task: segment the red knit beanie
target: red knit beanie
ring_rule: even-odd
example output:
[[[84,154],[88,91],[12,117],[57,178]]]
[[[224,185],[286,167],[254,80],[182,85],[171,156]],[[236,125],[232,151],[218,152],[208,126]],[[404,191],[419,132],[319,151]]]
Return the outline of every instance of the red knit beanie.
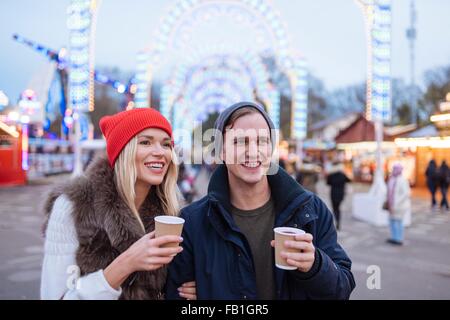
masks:
[[[157,128],[165,131],[169,135],[173,142],[171,126],[167,119],[154,109],[150,108],[138,108],[120,112],[114,115],[105,116],[100,119],[99,125],[102,132],[106,139],[107,152],[110,165],[113,167],[116,160],[122,150],[131,139],[140,132],[148,128]]]

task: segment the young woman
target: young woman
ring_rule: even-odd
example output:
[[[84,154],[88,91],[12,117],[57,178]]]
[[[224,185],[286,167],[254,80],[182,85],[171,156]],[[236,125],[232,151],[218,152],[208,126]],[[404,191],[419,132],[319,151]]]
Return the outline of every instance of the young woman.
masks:
[[[179,211],[177,192],[177,168],[173,149],[172,130],[168,121],[157,110],[146,108],[120,112],[112,116],[103,117],[100,121],[100,127],[106,139],[108,157],[100,157],[91,164],[83,175],[54,190],[47,200],[45,208],[47,221],[44,226],[45,240],[45,254],[43,264],[41,284],[41,299],[161,299],[166,277],[166,267],[181,250],[181,246],[165,248],[159,247],[165,243],[182,241],[181,237],[173,236],[154,237],[154,217],[158,215],[177,215]],[[180,289],[180,296],[189,299],[195,299],[195,282],[187,282]]]
[[[411,209],[410,186],[408,181],[402,174],[403,168],[401,164],[395,164],[393,167],[392,173],[388,181],[387,187],[387,199],[391,233],[391,238],[387,240],[387,242],[395,245],[403,245],[404,234],[403,218]]]

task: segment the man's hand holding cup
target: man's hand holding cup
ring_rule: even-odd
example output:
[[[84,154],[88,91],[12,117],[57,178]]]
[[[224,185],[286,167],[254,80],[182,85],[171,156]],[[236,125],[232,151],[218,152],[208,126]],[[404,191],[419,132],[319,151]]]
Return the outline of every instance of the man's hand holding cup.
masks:
[[[298,270],[305,273],[311,270],[315,260],[315,248],[312,242],[313,238],[312,234],[306,233],[300,229],[284,227],[274,229],[275,235],[275,240],[272,240],[271,244],[275,249],[276,267],[287,270]]]

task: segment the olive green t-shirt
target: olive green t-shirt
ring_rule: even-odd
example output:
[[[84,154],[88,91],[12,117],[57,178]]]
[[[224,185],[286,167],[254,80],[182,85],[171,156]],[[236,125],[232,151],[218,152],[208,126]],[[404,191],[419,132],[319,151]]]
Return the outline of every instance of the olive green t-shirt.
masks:
[[[253,210],[241,210],[232,206],[231,211],[234,220],[239,229],[245,236],[250,246],[252,253],[255,268],[257,293],[258,298],[263,300],[276,299],[274,274],[273,270],[274,264],[273,251],[270,243],[273,238],[273,229],[275,218],[274,202],[271,198],[268,202],[261,207]]]

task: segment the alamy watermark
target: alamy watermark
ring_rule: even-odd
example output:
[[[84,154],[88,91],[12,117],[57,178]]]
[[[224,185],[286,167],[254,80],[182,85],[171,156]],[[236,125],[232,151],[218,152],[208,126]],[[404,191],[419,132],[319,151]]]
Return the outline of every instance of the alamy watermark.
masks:
[[[366,273],[370,276],[367,278],[366,285],[369,290],[375,290],[373,289],[380,290],[381,288],[381,269],[379,266],[375,265],[371,265],[367,267]]]
[[[181,163],[199,165],[204,164],[208,165],[225,163],[228,164],[241,164],[244,162],[259,161],[267,165],[267,175],[276,174],[278,170],[279,156],[279,145],[280,133],[278,129],[256,129],[252,128],[246,129],[235,128],[226,129],[225,134],[216,129],[208,129],[203,132],[201,122],[193,132],[189,130],[181,129],[177,129],[173,131],[173,136],[176,143],[175,149],[176,157],[176,165]]]
[[[69,265],[66,270],[66,273],[69,275],[66,282],[66,285],[69,290],[80,289],[80,281],[79,283],[80,275],[80,270],[79,266],[75,265]]]

